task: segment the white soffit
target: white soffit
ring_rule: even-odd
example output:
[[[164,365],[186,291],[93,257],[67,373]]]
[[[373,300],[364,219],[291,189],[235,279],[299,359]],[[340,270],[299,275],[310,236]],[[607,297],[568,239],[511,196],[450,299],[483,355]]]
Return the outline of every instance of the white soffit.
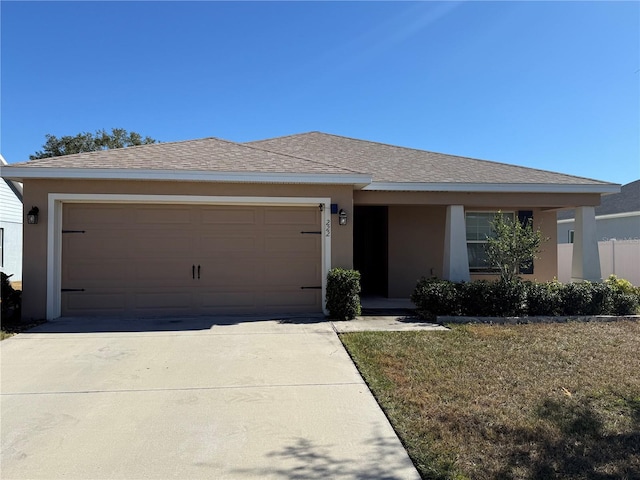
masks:
[[[620,185],[610,184],[539,184],[517,183],[426,183],[374,182],[361,189],[365,191],[393,191],[416,192],[420,191],[431,192],[443,192],[512,193],[587,193],[608,194],[620,192]]]
[[[19,180],[32,178],[55,179],[102,180],[141,180],[174,181],[227,182],[242,183],[282,183],[355,185],[360,188],[371,183],[372,179],[370,175],[360,174],[334,174],[251,172],[222,172],[183,170],[178,169],[174,170],[141,169],[81,168],[25,167],[0,167],[0,176]]]

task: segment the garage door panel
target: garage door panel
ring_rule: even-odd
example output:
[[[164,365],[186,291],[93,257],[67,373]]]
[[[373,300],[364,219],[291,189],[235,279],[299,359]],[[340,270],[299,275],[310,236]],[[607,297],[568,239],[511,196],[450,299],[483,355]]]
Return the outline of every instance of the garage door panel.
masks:
[[[85,291],[86,292],[64,292],[62,295],[63,309],[68,313],[73,314],[77,313],[87,315],[103,314],[116,315],[120,314],[125,311],[126,299],[126,294],[123,292],[109,292],[93,293]]]
[[[266,207],[264,214],[264,225],[282,225],[305,226],[319,226],[319,209],[311,208],[298,208],[276,207]]]
[[[190,292],[165,292],[161,293],[153,292],[140,292],[132,295],[134,307],[135,311],[148,310],[153,310],[169,308],[170,309],[181,309],[186,311],[191,309],[192,305],[192,300]]]
[[[201,293],[199,296],[199,304],[205,309],[227,307],[233,308],[237,310],[240,309],[245,308],[250,311],[257,307],[256,293],[247,291],[219,290],[219,291],[207,293]]]
[[[132,218],[132,213],[131,208],[124,205],[97,205],[91,204],[87,205],[81,204],[73,204],[72,208],[65,208],[64,219],[65,225],[69,227],[74,226],[92,226],[96,225],[100,227],[106,224],[119,225]]]
[[[219,234],[201,236],[201,249],[205,254],[222,255],[226,253],[237,252],[245,253],[246,252],[254,252],[258,247],[258,240],[253,232],[248,232],[244,234],[221,235]]]
[[[77,258],[88,258],[96,260],[107,261],[117,258],[127,258],[127,251],[131,243],[125,238],[117,238],[107,239],[89,235],[82,237],[79,235],[64,235],[63,240],[63,256],[66,251],[73,252]]]
[[[192,209],[186,207],[164,206],[161,210],[155,206],[149,206],[147,207],[136,207],[133,209],[134,213],[134,222],[138,225],[177,225],[182,226],[193,224]]]
[[[302,235],[300,231],[320,231],[320,214],[318,208],[237,206],[68,204],[63,206],[63,229],[85,230],[84,234],[63,234],[62,271],[62,288],[85,288],[84,292],[63,293],[62,310],[65,315],[125,315],[138,316],[186,314],[202,314],[318,311],[321,307],[321,290],[302,290],[301,286],[321,286],[321,238],[318,234]],[[200,278],[196,277],[200,265]]]
[[[203,287],[218,288],[228,286],[233,286],[245,289],[248,287],[253,290],[257,284],[261,283],[262,268],[251,261],[246,261],[246,263],[240,263],[240,260],[248,260],[245,258],[228,258],[222,261],[201,264],[201,284]]]
[[[281,233],[271,233],[265,235],[264,243],[266,252],[306,253],[310,256],[315,256],[319,250],[320,246],[320,235],[308,234],[301,234],[297,232],[293,235],[285,235]]]
[[[290,286],[297,286],[298,288],[304,286],[321,285],[321,279],[318,270],[309,266],[309,262],[305,260],[299,260],[291,259],[285,265],[273,260],[266,263],[264,280],[267,285]]]
[[[265,306],[270,307],[275,310],[284,311],[293,307],[297,310],[301,307],[306,307],[306,311],[309,311],[309,306],[313,306],[318,310],[320,307],[320,295],[318,291],[312,290],[291,289],[287,291],[279,290],[267,290],[265,293]]]
[[[97,285],[108,287],[118,287],[126,284],[128,279],[133,273],[133,269],[126,265],[119,262],[113,262],[107,263],[100,261],[95,261],[88,260],[84,261],[80,261],[70,264],[64,269],[63,280],[63,285],[68,288],[82,288],[93,287]]]
[[[189,236],[182,233],[179,235],[166,235],[161,232],[142,232],[131,240],[125,239],[124,241],[128,247],[127,249],[131,258],[151,258],[157,261],[163,262],[173,258],[184,260],[188,263],[193,260],[198,244],[193,236]]]
[[[129,276],[130,280],[127,282],[132,288],[159,287],[172,290],[178,288],[190,286],[193,287],[194,273],[193,264],[179,260],[172,259],[161,262],[145,262],[137,261],[132,264],[133,270]]]
[[[251,207],[205,207],[201,209],[200,220],[202,224],[231,225],[249,225],[253,227],[257,223],[258,213],[255,208]]]

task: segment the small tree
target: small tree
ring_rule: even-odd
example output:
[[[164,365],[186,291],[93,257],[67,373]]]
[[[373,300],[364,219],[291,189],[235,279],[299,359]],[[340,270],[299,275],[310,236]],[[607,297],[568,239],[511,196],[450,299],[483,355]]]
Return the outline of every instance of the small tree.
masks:
[[[543,241],[546,241],[539,229],[533,230],[533,222],[531,218],[523,222],[504,215],[499,211],[490,224],[494,235],[486,239],[485,250],[491,267],[498,269],[502,281],[511,282],[516,277],[520,268],[529,268],[540,251],[540,247]]]

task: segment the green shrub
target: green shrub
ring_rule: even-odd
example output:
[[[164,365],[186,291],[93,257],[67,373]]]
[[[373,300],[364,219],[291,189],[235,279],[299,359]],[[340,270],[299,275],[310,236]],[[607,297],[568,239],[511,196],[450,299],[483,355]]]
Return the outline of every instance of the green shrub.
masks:
[[[500,280],[491,284],[491,297],[493,305],[493,316],[521,316],[526,314],[526,285],[519,279],[517,278],[510,281]]]
[[[612,313],[615,315],[635,315],[639,313],[640,307],[640,302],[637,295],[623,293],[614,295],[613,302]]]
[[[360,273],[357,271],[338,268],[334,268],[329,271],[327,278],[326,307],[331,318],[339,320],[345,320],[354,318],[361,313],[361,307],[359,294],[361,290],[360,281]]]
[[[487,317],[498,316],[560,316],[631,315],[640,312],[640,289],[631,285],[628,281],[610,277],[606,282],[585,282],[562,284],[556,281],[543,283],[523,282],[519,279],[511,281],[500,280],[492,282],[482,280],[471,282],[456,283],[445,280],[421,278],[410,298],[416,306],[418,314],[424,318],[433,318],[438,315],[454,315]]]
[[[583,315],[608,315],[613,313],[613,291],[607,283],[601,282],[591,282],[592,296],[591,301]]]
[[[450,281],[433,278],[429,279],[422,277],[418,283],[411,296],[412,302],[416,305],[418,314],[423,318],[432,319],[438,315],[460,315],[460,296],[456,284]]]
[[[539,283],[535,282],[527,282],[526,286],[527,290],[526,294],[527,300],[527,314],[531,316],[554,316],[562,314],[562,292],[563,286],[560,282],[554,281],[552,282]]]
[[[22,292],[13,288],[9,280],[12,275],[8,275],[3,272],[0,272],[0,298],[1,302],[0,309],[0,318],[5,321],[20,318],[21,308],[21,296]]]
[[[562,308],[562,315],[583,315],[585,311],[587,311],[592,299],[591,285],[590,282],[582,282],[580,283],[573,283],[565,284],[561,292]]]
[[[607,315],[613,313],[613,291],[607,283],[591,282],[586,281],[566,284],[562,290],[562,299],[563,309],[562,313],[565,315]]]
[[[605,282],[609,287],[612,293],[612,313],[615,315],[633,315],[638,313],[640,309],[640,287],[635,287],[627,280],[619,278],[611,274]]]
[[[467,316],[495,316],[493,305],[494,300],[490,282],[483,280],[457,284],[459,285],[461,299],[461,314]]]
[[[606,279],[605,283],[609,285],[616,293],[631,294],[637,295],[640,294],[640,287],[634,287],[632,283],[625,279],[619,278],[613,274]]]

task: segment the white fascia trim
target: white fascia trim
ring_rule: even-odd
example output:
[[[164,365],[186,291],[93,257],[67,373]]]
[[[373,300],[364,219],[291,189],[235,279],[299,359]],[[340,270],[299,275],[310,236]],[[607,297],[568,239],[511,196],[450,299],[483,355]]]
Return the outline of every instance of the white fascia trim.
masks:
[[[486,183],[422,183],[400,182],[373,182],[362,189],[366,191],[404,191],[411,192],[415,191],[438,192],[475,192],[479,193],[483,192],[496,193],[592,193],[607,194],[620,192],[620,185],[591,185],[569,184],[539,184],[517,183],[490,184]]]
[[[46,314],[48,321],[61,316],[61,295],[62,281],[61,276],[62,254],[62,207],[64,203],[130,203],[224,205],[289,206],[299,206],[316,207],[323,206],[321,218],[322,239],[321,245],[322,285],[322,306],[324,315],[329,315],[326,306],[326,283],[327,275],[331,267],[331,239],[332,233],[331,206],[331,198],[321,197],[268,197],[212,196],[157,195],[49,193],[48,198],[47,258],[47,297]]]
[[[345,184],[362,186],[371,183],[372,179],[370,175],[358,174],[324,174],[302,173],[273,173],[251,172],[220,172],[189,170],[121,169],[99,168],[66,168],[44,167],[5,167],[0,170],[0,176],[13,179],[41,178],[54,179],[118,180],[148,180],[220,182],[253,183],[286,183],[309,184]]]
[[[595,216],[595,220],[604,220],[622,218],[636,217],[640,217],[640,211],[636,211],[634,212],[627,212],[612,214],[600,215]],[[564,224],[574,222],[576,218],[571,218],[567,219],[557,220],[557,224]]]

